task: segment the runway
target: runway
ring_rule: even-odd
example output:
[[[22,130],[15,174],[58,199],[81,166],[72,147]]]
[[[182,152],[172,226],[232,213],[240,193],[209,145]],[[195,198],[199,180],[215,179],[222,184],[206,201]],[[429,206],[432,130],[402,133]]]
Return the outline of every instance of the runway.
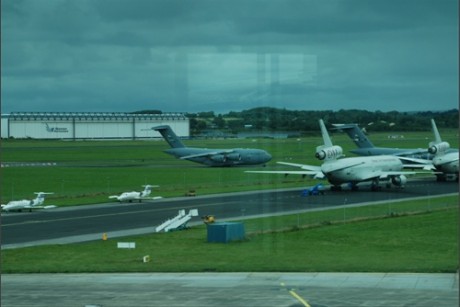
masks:
[[[458,274],[411,274],[389,273],[170,273],[138,274],[134,273],[122,274],[105,274],[10,274],[2,275],[2,306],[91,306],[95,307],[114,306],[230,306],[261,306],[296,307],[309,306],[313,307],[372,306],[392,307],[403,306],[429,307],[433,306],[450,307],[459,306]]]
[[[327,191],[324,195],[305,197],[301,197],[302,188],[286,190],[246,192],[204,196],[175,198],[139,203],[130,203],[124,204],[114,203],[66,208],[60,208],[30,212],[10,213],[2,214],[2,249],[37,245],[42,244],[62,244],[100,239],[103,233],[107,233],[111,237],[123,236],[153,232],[155,227],[164,221],[175,216],[180,209],[199,209],[199,216],[208,215],[215,215],[219,221],[265,215],[286,214],[323,208],[387,201],[420,197],[424,198],[443,194],[458,193],[458,182],[436,182],[433,178],[429,179],[410,181],[404,189],[387,189],[377,192],[372,192],[364,187],[359,191]],[[197,217],[191,220],[198,224],[202,220]]]

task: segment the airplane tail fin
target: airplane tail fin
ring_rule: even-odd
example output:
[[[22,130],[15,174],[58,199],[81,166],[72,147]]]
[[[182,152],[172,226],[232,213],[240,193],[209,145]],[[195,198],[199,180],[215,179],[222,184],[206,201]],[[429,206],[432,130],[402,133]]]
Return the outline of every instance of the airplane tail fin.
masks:
[[[152,191],[152,188],[155,187],[160,187],[157,185],[143,185],[144,189],[141,194],[142,197],[145,197],[150,195]]]
[[[52,194],[54,194],[54,192],[35,192],[33,193],[38,195],[37,196],[32,202],[32,204],[33,206],[42,204],[43,203],[45,199],[45,195]]]
[[[186,147],[180,140],[177,136],[173,131],[170,126],[166,125],[162,125],[164,126],[159,126],[151,128],[159,132],[172,148],[182,148]]]
[[[434,119],[431,119],[432,129],[433,132],[435,137],[435,140],[429,143],[429,145],[428,152],[435,155],[442,155],[447,152],[451,145],[447,142],[443,142],[441,138],[435,122]]]
[[[343,151],[341,147],[339,146],[335,146],[333,145],[326,128],[324,123],[322,119],[320,119],[319,122],[322,134],[324,145],[320,146],[317,147],[315,157],[319,159],[320,160],[326,160],[324,161],[334,160],[342,156],[343,155]]]
[[[438,144],[442,142],[442,140],[441,138],[435,122],[434,119],[431,119],[432,130],[435,137],[435,140],[431,143],[436,144]]]
[[[370,148],[375,147],[372,143],[366,136],[363,130],[359,128],[360,127],[356,124],[334,124],[335,128],[336,129],[345,132],[358,148]]]

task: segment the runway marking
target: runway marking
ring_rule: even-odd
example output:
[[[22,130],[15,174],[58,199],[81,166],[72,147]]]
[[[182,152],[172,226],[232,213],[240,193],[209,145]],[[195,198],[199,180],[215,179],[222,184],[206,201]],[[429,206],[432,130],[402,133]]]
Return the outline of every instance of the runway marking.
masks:
[[[289,293],[300,302],[303,306],[307,307],[311,307],[308,302],[295,292],[294,289],[290,289],[292,290],[289,290]],[[281,282],[280,285],[284,288],[286,288],[286,286],[284,282]]]
[[[294,297],[301,303],[306,307],[311,307],[308,303],[307,301],[306,301],[296,293],[295,294],[294,290],[290,290],[289,293]]]

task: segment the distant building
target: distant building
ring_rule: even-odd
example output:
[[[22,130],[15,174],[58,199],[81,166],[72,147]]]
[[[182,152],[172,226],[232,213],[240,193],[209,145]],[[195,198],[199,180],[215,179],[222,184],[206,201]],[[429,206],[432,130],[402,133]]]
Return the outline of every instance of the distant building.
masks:
[[[8,138],[59,139],[138,139],[161,138],[160,134],[151,128],[160,125],[170,125],[176,134],[181,137],[188,138],[190,135],[190,130],[189,119],[182,113],[141,114],[106,112],[95,113],[89,112],[13,112],[15,113],[1,115],[1,138]]]

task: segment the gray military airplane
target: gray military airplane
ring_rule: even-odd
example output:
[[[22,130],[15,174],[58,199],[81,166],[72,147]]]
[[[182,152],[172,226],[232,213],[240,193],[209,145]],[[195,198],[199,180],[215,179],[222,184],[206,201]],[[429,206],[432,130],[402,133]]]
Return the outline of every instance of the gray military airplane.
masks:
[[[219,149],[196,148],[190,147],[186,147],[168,125],[164,125],[155,127],[151,129],[158,131],[172,148],[164,151],[177,158],[215,167],[249,165],[255,165],[264,164],[271,160],[272,156],[264,150],[247,148]]]
[[[350,151],[353,153],[360,156],[390,155],[420,159],[426,159],[430,160],[433,159],[434,155],[430,153],[428,149],[424,148],[411,149],[409,148],[405,149],[397,148],[379,147],[375,147],[371,141],[366,137],[365,133],[361,130],[357,124],[333,124],[336,130],[344,131],[352,140],[358,148]]]

